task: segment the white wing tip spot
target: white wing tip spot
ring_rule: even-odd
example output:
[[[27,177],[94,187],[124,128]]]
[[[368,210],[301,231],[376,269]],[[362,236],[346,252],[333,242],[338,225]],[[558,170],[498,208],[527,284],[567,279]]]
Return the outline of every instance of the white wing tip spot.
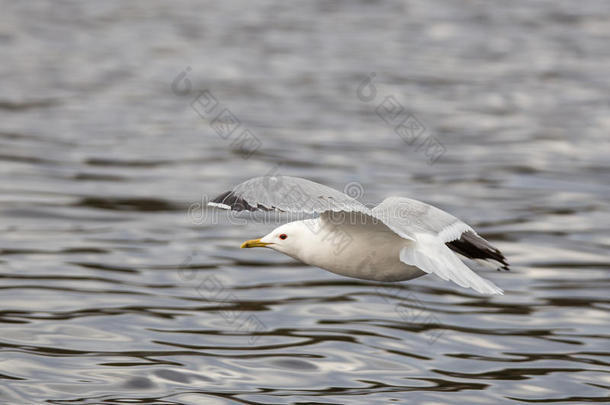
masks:
[[[214,207],[226,210],[231,210],[231,208],[229,205],[221,203],[209,202],[208,201],[208,206]]]

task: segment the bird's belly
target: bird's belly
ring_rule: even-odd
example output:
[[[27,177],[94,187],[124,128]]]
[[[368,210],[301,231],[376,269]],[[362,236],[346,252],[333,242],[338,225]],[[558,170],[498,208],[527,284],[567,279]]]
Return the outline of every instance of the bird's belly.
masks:
[[[427,274],[415,267],[402,263],[397,256],[390,258],[385,258],[365,257],[358,263],[352,266],[346,266],[342,263],[326,263],[318,266],[337,274],[354,278],[378,281],[402,281],[412,279]]]
[[[310,264],[343,276],[376,281],[400,281],[412,279],[427,274],[416,267],[401,262],[399,258],[400,250],[410,242],[394,234],[386,232],[376,232],[372,234],[361,235],[357,232],[352,232],[350,241],[344,247],[328,245],[317,252],[321,253],[310,258]]]

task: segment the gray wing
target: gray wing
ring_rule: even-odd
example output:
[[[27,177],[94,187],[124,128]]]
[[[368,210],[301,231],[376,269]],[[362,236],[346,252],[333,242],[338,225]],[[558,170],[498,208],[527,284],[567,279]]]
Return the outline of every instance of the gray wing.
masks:
[[[445,243],[459,238],[462,233],[469,231],[473,231],[471,227],[450,214],[435,207],[420,201],[403,197],[389,197],[372,210],[373,215],[380,220],[399,235],[408,239],[415,239],[417,234],[431,234],[436,236]]]
[[[370,215],[371,211],[360,202],[339,191],[315,182],[301,178],[286,176],[265,176],[250,179],[236,186],[233,190],[225,192],[211,201],[208,205],[224,209],[238,211],[254,211],[258,210],[313,214],[329,211],[359,212]]]
[[[509,265],[504,255],[487,241],[476,233],[471,227],[452,215],[438,208],[420,201],[402,197],[389,197],[371,211],[374,216],[383,221],[385,225],[401,236],[412,240],[417,239],[417,235],[431,235],[436,237],[453,251],[471,259],[478,259],[498,262],[498,269],[509,270]]]
[[[405,236],[413,241],[400,250],[400,260],[409,265],[415,266],[428,273],[433,273],[445,280],[452,281],[463,287],[471,288],[483,294],[503,294],[502,290],[488,280],[482,278],[465,265],[457,256],[451,242],[463,241],[463,235],[472,235],[472,238],[465,241],[470,247],[474,248],[484,243],[490,246],[484,239],[480,238],[472,228],[455,217],[431,205],[412,199],[397,197],[390,197],[373,209],[373,215],[383,221],[388,227],[401,236]],[[462,249],[461,254],[468,253],[468,249]]]

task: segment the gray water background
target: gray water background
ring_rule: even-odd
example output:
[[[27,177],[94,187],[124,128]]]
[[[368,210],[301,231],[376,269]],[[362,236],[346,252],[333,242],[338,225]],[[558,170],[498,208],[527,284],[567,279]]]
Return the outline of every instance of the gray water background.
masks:
[[[610,7],[607,1],[313,1],[307,2],[1,1],[0,21],[0,403],[105,404],[134,403],[179,404],[390,404],[588,403],[609,401],[609,259]],[[302,176],[351,193],[371,205],[390,195],[408,196],[430,202],[464,219],[505,252],[513,266],[511,273],[478,270],[507,293],[490,299],[430,276],[392,286],[343,278],[265,250],[238,250],[241,241],[263,235],[276,225],[236,219],[200,207],[204,202],[247,178],[272,173]],[[425,128],[416,141],[383,120],[375,109],[384,101],[401,106]],[[230,135],[228,123],[212,121],[224,107],[241,123]],[[201,116],[201,90],[220,104],[213,114]],[[358,92],[366,78],[373,78],[374,96]]]

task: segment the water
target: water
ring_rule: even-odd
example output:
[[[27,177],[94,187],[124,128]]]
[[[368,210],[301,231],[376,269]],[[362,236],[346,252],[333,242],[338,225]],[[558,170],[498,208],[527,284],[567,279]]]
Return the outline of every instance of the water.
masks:
[[[105,404],[130,403],[183,404],[258,403],[375,404],[407,401],[426,404],[609,402],[609,186],[610,9],[605,1],[568,2],[438,2],[371,1],[282,3],[212,2],[1,2],[0,32],[2,92],[0,98],[0,322],[0,398],[2,403]],[[478,270],[506,291],[505,296],[487,298],[429,276],[393,286],[343,278],[300,264],[269,250],[238,250],[241,241],[263,235],[275,225],[240,221],[201,208],[201,202],[252,176],[268,173],[303,176],[352,193],[370,205],[389,195],[410,196],[433,203],[466,220],[506,253],[514,268],[510,273]],[[414,141],[410,131],[399,134],[374,111],[387,98],[385,108],[404,106],[426,130]],[[211,97],[235,116],[241,126],[229,135],[230,123],[213,123]]]

